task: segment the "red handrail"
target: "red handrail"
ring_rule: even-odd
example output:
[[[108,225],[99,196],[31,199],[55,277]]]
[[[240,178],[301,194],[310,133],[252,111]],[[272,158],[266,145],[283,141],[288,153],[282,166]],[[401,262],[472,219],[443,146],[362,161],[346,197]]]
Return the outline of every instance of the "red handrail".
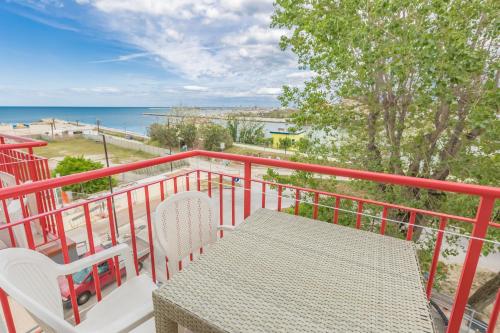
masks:
[[[198,156],[222,159],[266,166],[298,170],[321,174],[367,180],[383,183],[423,188],[487,197],[494,199],[500,198],[500,188],[496,187],[461,183],[397,175],[359,170],[341,168],[296,162],[224,153],[199,150],[194,150],[175,154],[106,168],[65,176],[55,179],[50,179],[28,184],[24,184],[0,190],[0,200],[37,191],[83,182],[93,179],[101,178],[122,173],[152,166]]]
[[[0,134],[0,151],[10,149],[21,149],[26,148],[31,149],[35,147],[39,147],[46,146],[47,142],[30,138],[13,135],[5,134]],[[17,143],[5,143],[5,139],[8,139]]]

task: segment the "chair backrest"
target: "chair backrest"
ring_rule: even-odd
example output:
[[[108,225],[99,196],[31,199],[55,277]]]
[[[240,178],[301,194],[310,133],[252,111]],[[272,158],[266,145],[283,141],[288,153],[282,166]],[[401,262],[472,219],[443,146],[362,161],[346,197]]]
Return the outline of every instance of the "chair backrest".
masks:
[[[168,267],[170,276],[178,270],[178,263],[191,254],[197,254],[203,248],[217,240],[217,221],[214,217],[214,210],[211,199],[205,193],[194,191],[187,191],[169,197],[156,208],[154,224],[154,233],[157,246],[168,259]]]
[[[64,316],[60,290],[57,278],[58,276],[58,265],[49,258],[38,252],[27,249],[19,248],[8,248],[0,251],[0,288],[4,289],[10,296],[23,306],[26,310],[32,314],[42,327],[58,332],[76,332],[72,326],[64,320]]]

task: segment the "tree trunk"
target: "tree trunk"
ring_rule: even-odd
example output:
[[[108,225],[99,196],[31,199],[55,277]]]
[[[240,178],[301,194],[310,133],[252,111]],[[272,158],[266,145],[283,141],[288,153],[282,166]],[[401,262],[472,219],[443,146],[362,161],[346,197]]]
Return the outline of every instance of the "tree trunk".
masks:
[[[477,311],[483,311],[488,305],[492,303],[496,296],[497,292],[500,287],[500,271],[494,277],[489,280],[476,290],[472,296],[470,296],[468,303],[473,308]]]

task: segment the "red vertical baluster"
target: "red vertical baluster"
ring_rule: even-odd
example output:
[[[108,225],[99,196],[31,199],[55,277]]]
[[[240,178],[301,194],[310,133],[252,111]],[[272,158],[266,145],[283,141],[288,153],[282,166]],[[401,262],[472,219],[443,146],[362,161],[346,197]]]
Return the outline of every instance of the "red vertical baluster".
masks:
[[[250,216],[251,206],[251,163],[249,162],[245,162],[244,167],[244,219],[245,219]]]
[[[440,220],[439,229],[436,241],[433,257],[429,271],[429,275],[427,285],[427,291],[426,289],[427,298],[430,299],[432,291],[433,283],[438,263],[443,238],[444,230],[446,226],[447,219],[443,217]]]
[[[212,197],[212,185],[211,176],[211,172],[208,172],[208,176],[207,174],[208,180],[208,196],[211,197]]]
[[[220,225],[221,225],[225,224],[223,222],[223,175],[221,174],[219,174],[219,213]],[[220,237],[223,237],[223,230],[221,230],[220,233]]]
[[[92,227],[91,223],[89,206],[86,202],[83,207],[84,209],[84,214],[86,226],[88,240],[90,253],[93,254],[95,253],[95,247],[93,237]],[[98,272],[97,267],[97,265],[93,265],[92,269],[93,273],[93,277],[96,293],[96,295],[99,302],[102,299],[100,281]]]
[[[201,191],[201,185],[200,174],[200,170],[198,170],[196,171],[197,183],[197,191]]]
[[[174,178],[174,194],[177,194],[178,192],[177,177],[176,175]]]
[[[261,207],[264,208],[266,207],[266,185],[263,181],[262,186],[262,190]]]
[[[340,204],[340,197],[335,197],[335,206],[333,218],[333,222],[334,224],[338,224],[338,219]]]
[[[491,217],[493,210],[495,198],[491,197],[481,197],[472,233],[473,238],[470,239],[468,248],[457,290],[455,295],[455,299],[450,317],[449,325],[447,331],[449,333],[453,332],[454,333],[459,331],[466,306],[479,259],[480,258],[483,240],[487,233],[489,221]]]
[[[6,200],[2,200],[2,209],[4,213],[6,225],[11,223],[10,218],[9,212],[8,212]],[[16,243],[14,235],[12,228],[8,228],[9,236],[11,243],[11,247],[16,247]],[[0,189],[1,187],[1,181],[0,183]]]
[[[16,330],[9,303],[7,295],[0,287],[0,302],[2,309],[7,328],[7,332],[10,333],[16,333]]]
[[[496,299],[490,317],[487,333],[494,333],[496,326],[496,325],[500,311],[500,288],[497,292]]]
[[[64,263],[66,264],[70,263],[70,261],[67,244],[65,232],[63,224],[62,214],[59,210],[56,214],[56,222],[59,238],[60,239]],[[66,276],[68,282],[68,286],[70,291],[70,298],[73,311],[75,319],[75,323],[78,325],[80,322],[80,315],[78,306],[76,296],[73,279],[72,274]]]
[[[145,193],[146,213],[147,218],[148,234],[150,253],[151,264],[152,276],[153,281],[156,283],[155,261],[154,248],[152,230],[151,208],[150,205],[149,190],[147,185],[144,189]]]
[[[133,209],[132,202],[131,191],[127,191],[127,197],[128,211],[130,226],[130,232],[132,245],[134,264],[136,275],[139,275],[138,263],[137,246],[135,234],[135,227]]]
[[[235,178],[233,177],[231,177],[231,202],[232,208],[231,206],[232,222],[233,227],[235,224]]]
[[[383,235],[385,234],[386,226],[387,222],[388,208],[389,207],[385,206],[383,208],[381,224],[380,230],[380,234]]]
[[[299,189],[296,189],[295,198],[295,203],[294,214],[297,215],[298,215],[299,211],[299,207],[300,193]]]
[[[186,191],[189,191],[190,189],[190,180],[189,173],[185,175],[186,179]]]
[[[320,193],[316,192],[314,194],[314,198],[313,215],[313,219],[317,219],[318,217],[318,210],[319,194]]]
[[[406,240],[412,240],[413,231],[415,223],[416,217],[416,213],[417,212],[413,211],[410,213],[409,226],[408,224],[408,229],[406,237]]]
[[[281,211],[282,207],[282,187],[280,184],[278,187],[278,196],[277,200],[278,198],[277,207],[277,211]]]
[[[107,198],[107,206],[109,222],[110,232],[111,241],[113,246],[116,246],[117,244],[115,225],[113,209],[113,205],[111,196]],[[114,262],[116,277],[117,285],[120,286],[121,284],[121,275],[118,256],[114,256]]]
[[[362,201],[358,201],[357,213],[356,226],[357,229],[360,229],[361,225],[361,220],[363,207],[363,203]]]
[[[29,248],[33,250],[35,249],[35,245],[33,237],[33,233],[31,227],[31,220],[23,223],[26,237]],[[22,195],[21,197],[20,195],[19,200],[22,211],[23,217],[28,219],[29,215],[27,209],[23,201]]]
[[[164,188],[164,181],[160,181],[160,195],[161,201],[164,201],[165,197]]]

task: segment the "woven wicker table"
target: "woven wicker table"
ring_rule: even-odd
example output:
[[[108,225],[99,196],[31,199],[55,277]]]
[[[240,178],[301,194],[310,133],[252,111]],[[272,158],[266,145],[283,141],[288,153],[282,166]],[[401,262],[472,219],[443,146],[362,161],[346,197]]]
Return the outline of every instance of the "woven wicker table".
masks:
[[[259,209],[233,232],[228,233],[200,258],[153,293],[157,333],[177,332],[177,323],[195,332],[434,332],[433,326],[421,279],[414,246],[409,242],[349,228],[264,209]]]

